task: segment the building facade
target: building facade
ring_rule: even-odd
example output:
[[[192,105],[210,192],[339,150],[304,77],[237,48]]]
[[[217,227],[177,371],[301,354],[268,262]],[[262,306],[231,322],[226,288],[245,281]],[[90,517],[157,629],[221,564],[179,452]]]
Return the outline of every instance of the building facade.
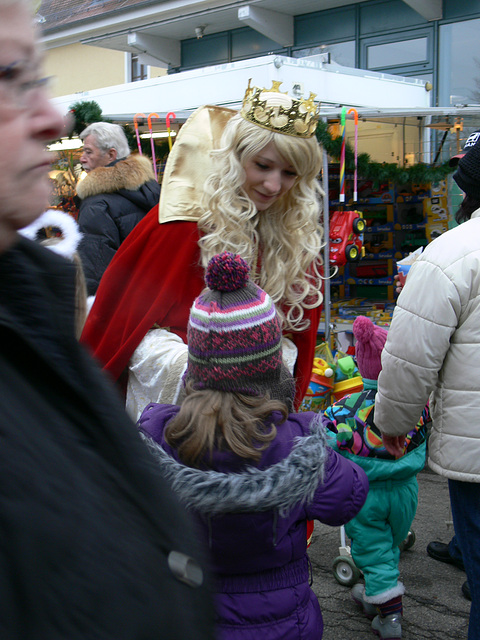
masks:
[[[368,0],[363,2],[339,0],[259,0],[251,2],[189,1],[158,2],[127,0],[121,3],[110,0],[43,0],[40,10],[46,48],[48,71],[59,78],[54,92],[57,96],[176,72],[274,54],[300,58],[323,55],[344,66],[424,79],[432,84],[432,106],[449,106],[480,103],[480,0]]]

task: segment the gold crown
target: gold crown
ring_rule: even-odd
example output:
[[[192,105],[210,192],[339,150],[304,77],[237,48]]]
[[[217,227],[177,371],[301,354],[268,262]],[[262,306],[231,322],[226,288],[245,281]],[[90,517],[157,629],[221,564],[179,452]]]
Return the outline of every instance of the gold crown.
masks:
[[[316,94],[311,92],[308,100],[291,98],[287,93],[280,92],[279,88],[282,83],[281,81],[272,81],[272,87],[268,90],[250,86],[251,78],[245,94],[241,112],[243,118],[261,127],[283,134],[305,138],[313,136],[316,130],[319,114],[319,106],[314,101]]]

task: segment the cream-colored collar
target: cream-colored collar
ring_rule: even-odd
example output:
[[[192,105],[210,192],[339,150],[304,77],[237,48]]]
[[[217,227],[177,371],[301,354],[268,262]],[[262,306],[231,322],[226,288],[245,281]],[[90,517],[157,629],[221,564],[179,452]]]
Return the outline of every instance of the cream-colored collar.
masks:
[[[159,207],[159,222],[182,221],[198,221],[202,212],[201,205],[204,183],[211,170],[211,150],[219,147],[219,142],[226,124],[237,112],[231,109],[210,105],[206,105],[196,110],[188,119],[177,136],[171,152],[168,157],[162,183]]]

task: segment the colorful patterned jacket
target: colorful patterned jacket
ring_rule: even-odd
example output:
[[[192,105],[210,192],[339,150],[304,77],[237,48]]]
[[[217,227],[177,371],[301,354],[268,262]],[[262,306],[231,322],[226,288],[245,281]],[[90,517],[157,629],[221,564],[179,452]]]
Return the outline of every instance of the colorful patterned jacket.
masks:
[[[374,422],[377,381],[364,379],[364,390],[344,397],[326,409],[322,418],[323,423],[330,437],[329,444],[342,455],[354,461],[365,470],[370,482],[392,479],[407,479],[418,473],[424,467],[425,459],[427,426],[430,420],[428,405],[424,410],[419,422],[410,430],[405,439],[405,455],[396,459],[387,452],[382,442],[381,434]]]

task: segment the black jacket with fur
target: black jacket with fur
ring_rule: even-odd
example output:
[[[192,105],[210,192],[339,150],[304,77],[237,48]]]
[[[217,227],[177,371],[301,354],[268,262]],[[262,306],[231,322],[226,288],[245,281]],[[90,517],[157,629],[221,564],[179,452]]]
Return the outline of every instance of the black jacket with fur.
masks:
[[[77,194],[81,201],[78,220],[80,230],[84,236],[79,247],[79,251],[84,269],[89,295],[95,295],[102,275],[121,244],[139,221],[159,202],[160,187],[155,178],[150,159],[139,155],[133,155],[117,162],[112,166],[95,168],[77,186]]]
[[[178,579],[181,553],[199,559],[200,549],[189,519],[162,478],[143,442],[124,411],[115,389],[74,338],[74,264],[29,240],[20,238],[16,246],[0,255],[0,636],[1,640],[142,640],[155,638],[209,640],[213,637],[213,612],[207,583],[195,588]],[[170,551],[178,551],[177,559],[172,565],[169,558]]]

